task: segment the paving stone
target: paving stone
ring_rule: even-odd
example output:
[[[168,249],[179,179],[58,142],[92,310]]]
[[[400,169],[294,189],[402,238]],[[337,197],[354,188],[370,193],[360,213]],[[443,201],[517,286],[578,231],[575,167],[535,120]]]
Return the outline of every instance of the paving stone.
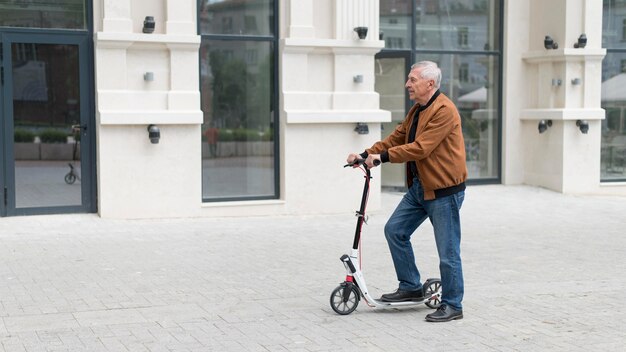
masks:
[[[626,345],[626,308],[622,307],[626,289],[626,235],[626,198],[602,196],[570,196],[528,186],[469,186],[461,213],[463,236],[462,251],[466,289],[463,320],[441,324],[426,323],[424,316],[433,310],[424,306],[389,310],[371,309],[363,301],[352,315],[338,317],[327,303],[330,293],[346,275],[339,257],[350,250],[354,228],[353,208],[342,214],[328,215],[140,220],[111,220],[88,214],[11,217],[0,220],[0,351],[150,351],[321,351],[336,350],[399,351],[426,349],[430,351],[541,351],[560,352],[596,350],[622,351]],[[403,195],[396,192],[383,192],[383,209],[372,214],[363,230],[363,266],[370,291],[375,297],[396,287],[395,274],[383,233],[384,223]],[[412,236],[418,265],[425,277],[438,277],[438,261],[431,226],[427,222]]]

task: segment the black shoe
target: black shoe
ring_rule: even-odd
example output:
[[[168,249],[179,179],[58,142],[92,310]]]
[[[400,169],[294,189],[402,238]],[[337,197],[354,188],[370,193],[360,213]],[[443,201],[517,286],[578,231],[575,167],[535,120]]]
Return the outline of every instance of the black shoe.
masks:
[[[457,310],[450,307],[446,305],[441,305],[436,312],[426,315],[426,321],[431,322],[446,322],[463,318],[463,314],[462,310]]]
[[[424,300],[424,295],[422,289],[412,291],[406,290],[397,289],[397,291],[392,293],[384,294],[382,295],[380,300],[384,302],[394,302],[415,301],[420,301]]]

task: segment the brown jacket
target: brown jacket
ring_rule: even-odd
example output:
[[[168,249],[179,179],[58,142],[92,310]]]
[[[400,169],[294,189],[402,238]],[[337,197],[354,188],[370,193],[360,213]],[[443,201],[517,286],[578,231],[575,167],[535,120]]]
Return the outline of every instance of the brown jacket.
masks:
[[[413,106],[401,124],[385,139],[376,143],[370,148],[365,151],[369,154],[379,154],[387,151],[390,163],[398,163],[415,161],[424,193],[425,200],[431,200],[436,198],[435,191],[459,185],[465,182],[467,175],[465,147],[462,133],[460,116],[456,107],[452,101],[441,92],[419,115],[415,141],[409,141],[409,134],[416,110],[420,107],[418,103]],[[410,169],[407,163],[407,181],[409,188],[412,184],[412,177]]]

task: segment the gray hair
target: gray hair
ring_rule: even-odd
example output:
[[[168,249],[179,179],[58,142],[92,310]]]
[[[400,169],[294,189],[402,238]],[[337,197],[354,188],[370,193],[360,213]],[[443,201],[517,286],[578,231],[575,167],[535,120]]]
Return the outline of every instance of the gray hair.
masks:
[[[424,79],[430,80],[434,80],[434,88],[439,89],[442,77],[442,74],[440,69],[436,63],[431,61],[422,61],[416,63],[411,66],[411,70],[419,68],[421,69],[420,77]]]

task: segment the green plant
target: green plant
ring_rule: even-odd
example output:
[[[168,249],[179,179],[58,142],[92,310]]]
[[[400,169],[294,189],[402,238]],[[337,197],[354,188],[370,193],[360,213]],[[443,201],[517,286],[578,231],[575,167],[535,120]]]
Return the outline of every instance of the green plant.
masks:
[[[39,137],[42,143],[66,143],[67,141],[67,133],[59,130],[51,129],[46,129],[41,132]]]
[[[218,141],[221,142],[226,142],[235,141],[234,136],[232,131],[227,129],[220,129],[218,133]]]
[[[242,142],[265,141],[270,141],[273,139],[272,130],[267,130],[260,132],[257,130],[239,128],[237,129],[220,129],[218,133],[218,142],[228,142],[235,141]]]
[[[23,143],[30,143],[34,142],[35,138],[35,134],[32,132],[28,130],[20,129],[15,129],[14,134],[14,142]]]

